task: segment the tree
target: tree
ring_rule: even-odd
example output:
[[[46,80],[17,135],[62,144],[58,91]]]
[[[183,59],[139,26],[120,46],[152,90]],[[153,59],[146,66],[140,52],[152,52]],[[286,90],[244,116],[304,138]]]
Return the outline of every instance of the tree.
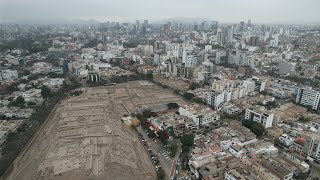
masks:
[[[262,105],[266,107],[266,109],[271,110],[269,109],[276,108],[277,107],[277,103],[274,101],[269,101],[264,105]]]
[[[24,108],[25,106],[25,101],[23,97],[21,96],[20,96],[16,98],[16,100],[10,102],[9,105],[10,106],[14,106]]]
[[[174,93],[179,95],[180,94],[180,90],[175,89],[173,92],[174,92]]]
[[[155,138],[156,136],[157,135],[153,132],[155,131],[153,131],[148,128],[147,130],[148,130],[147,134],[148,132],[148,137],[151,138]]]
[[[302,67],[301,66],[297,66],[296,70],[298,71],[302,70]]]
[[[152,117],[156,117],[158,115],[156,113],[151,111],[150,109],[147,109],[143,111],[142,114],[144,117],[148,118]]]
[[[43,85],[41,88],[41,94],[44,99],[49,98],[47,97],[51,97],[50,96],[51,91],[50,90],[47,86]]]
[[[192,100],[194,103],[203,104],[204,104],[204,102],[202,98],[197,97],[193,97]]]
[[[27,105],[29,106],[33,106],[37,104],[34,102],[28,102]]]
[[[265,129],[263,125],[255,121],[248,120],[244,120],[243,122],[242,120],[242,125],[250,129],[255,135],[260,136],[264,133]]]
[[[167,142],[168,136],[166,132],[161,130],[161,131],[158,132],[158,135],[160,140],[164,145],[168,143]]]
[[[180,138],[180,142],[181,142],[183,146],[190,147],[193,145],[194,141],[194,134],[186,134],[188,135],[184,135]]]
[[[188,92],[184,93],[183,97],[188,100],[191,100],[194,96],[194,94],[192,93],[186,93]]]
[[[11,92],[20,90],[17,88],[17,84],[14,83],[14,84],[9,85],[6,89],[6,90]]]
[[[178,148],[177,144],[172,144],[174,145],[169,146],[169,156],[172,158],[174,158],[176,154]]]
[[[158,180],[164,180],[165,178],[165,173],[163,169],[161,169],[157,172]]]
[[[148,81],[149,80],[153,80],[153,74],[152,73],[148,73],[147,76]]]
[[[275,138],[274,141],[274,145],[279,146],[280,145],[280,141],[279,138]]]
[[[297,120],[303,123],[308,123],[310,120],[310,118],[306,118],[302,116]]]
[[[169,109],[178,109],[179,107],[180,106],[176,103],[168,103],[167,105]]]
[[[28,70],[24,70],[20,75],[24,76],[29,75],[30,75],[30,71]]]
[[[190,90],[194,90],[201,87],[200,84],[196,83],[192,83],[189,87]]]

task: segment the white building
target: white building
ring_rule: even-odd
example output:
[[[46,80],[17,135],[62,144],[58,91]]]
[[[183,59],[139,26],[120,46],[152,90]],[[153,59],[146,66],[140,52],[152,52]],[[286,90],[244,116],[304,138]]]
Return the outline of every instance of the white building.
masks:
[[[80,68],[82,69],[77,69],[76,72],[77,77],[80,78],[84,78],[88,76],[88,70],[86,69]]]
[[[256,143],[253,147],[249,147],[248,150],[251,153],[249,154],[255,155],[262,154],[266,155],[264,154],[269,154],[269,155],[278,153],[278,149],[275,147],[273,143],[264,141],[260,141]]]
[[[54,91],[55,91],[59,90],[62,86],[64,81],[64,78],[40,78],[37,80],[42,81],[42,85],[44,85],[48,87],[50,89]]]
[[[192,67],[196,66],[197,62],[197,57],[193,55],[187,55],[186,57],[185,66],[188,67]]]
[[[312,88],[301,88],[297,90],[299,91],[298,92],[296,98],[296,103],[299,104],[306,106],[308,106],[315,110],[319,109],[320,105],[320,91],[311,89]]]
[[[51,69],[51,72],[62,75],[63,73],[63,69],[58,67],[55,67]]]
[[[22,96],[26,102],[33,102],[39,105],[42,104],[42,103],[44,100],[41,94],[41,89],[31,89],[27,91],[22,93]]]
[[[12,81],[18,78],[18,74],[17,70],[1,70],[0,73],[0,82],[7,81]]]
[[[233,169],[225,172],[225,178],[223,179],[228,180],[245,180],[248,178],[243,177],[240,173],[235,170],[237,169]]]
[[[207,104],[216,107],[214,108],[218,108],[221,103],[224,102],[224,95],[221,93],[217,91],[212,91],[214,92],[210,92],[207,97],[208,97],[207,100]]]
[[[221,60],[221,57],[222,53],[220,52],[218,52],[216,53],[215,64],[220,64]]]
[[[153,60],[153,64],[158,65],[160,62],[160,55],[155,53],[154,56]]]
[[[246,88],[247,93],[246,94],[254,91],[255,89],[255,82],[252,80],[248,80],[250,79],[243,81],[242,85]]]
[[[239,108],[233,104],[224,104],[222,107],[223,112],[229,115],[236,115],[241,113],[241,112],[240,108]]]
[[[294,141],[294,139],[287,134],[282,134],[279,138],[280,143],[288,147],[292,145]]]
[[[235,156],[235,157],[239,158],[246,152],[243,151],[241,146],[235,145],[231,145],[229,148],[229,152]]]
[[[179,107],[179,111],[180,115],[185,116],[190,118],[195,122],[198,127],[202,125],[207,125],[210,123],[216,122],[216,121],[220,120],[220,115],[216,112],[211,109],[212,108],[201,107],[200,105],[196,104],[192,104],[190,105],[186,105]]]
[[[309,133],[305,135],[303,136],[305,137],[300,137],[296,139],[295,140],[290,148],[291,148],[300,153],[308,157],[308,160],[310,157],[314,161],[318,163],[320,163],[320,136],[316,133]]]
[[[30,118],[34,111],[33,109],[19,109],[19,110],[12,112],[8,112],[4,114],[6,117],[13,118]]]
[[[250,108],[246,109],[245,118],[246,120],[250,120],[258,122],[262,124],[265,128],[272,127],[274,117],[274,113],[271,113],[261,108],[260,109],[252,107],[253,108]]]

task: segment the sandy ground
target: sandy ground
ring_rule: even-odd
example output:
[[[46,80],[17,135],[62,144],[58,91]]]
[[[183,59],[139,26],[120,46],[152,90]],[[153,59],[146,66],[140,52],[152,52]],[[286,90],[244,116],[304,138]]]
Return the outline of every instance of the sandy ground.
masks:
[[[18,180],[41,179],[57,179],[61,180],[76,179],[110,179],[127,180],[156,179],[156,174],[150,161],[142,146],[132,130],[125,126],[120,120],[122,116],[141,108],[147,108],[170,102],[177,102],[180,104],[184,104],[180,97],[173,94],[169,91],[165,90],[146,81],[136,81],[113,86],[88,88],[85,93],[77,97],[73,97],[62,101],[53,111],[50,117],[38,133],[30,145],[14,162],[14,168],[8,179]]]
[[[165,78],[157,76],[155,76],[154,79],[154,81],[156,81],[166,85],[172,88],[177,89],[181,91],[183,91],[183,92],[188,90],[190,85],[189,83],[177,78]]]

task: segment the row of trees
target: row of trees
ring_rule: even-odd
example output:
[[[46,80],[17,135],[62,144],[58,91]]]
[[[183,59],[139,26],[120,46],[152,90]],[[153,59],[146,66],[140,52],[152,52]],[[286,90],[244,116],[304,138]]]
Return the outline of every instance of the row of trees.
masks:
[[[194,143],[194,134],[187,134],[180,137],[180,141],[182,145],[181,150],[182,148],[181,157],[181,166],[183,170],[188,170],[189,168],[188,163],[190,156],[189,158],[190,151]]]
[[[139,113],[135,115],[139,120],[142,128],[147,131],[147,133],[150,138],[155,138],[156,136],[156,134],[152,131],[150,130],[149,125],[147,121],[148,118],[152,117],[156,117],[157,115],[156,113],[152,112],[149,110],[145,110],[141,113]],[[133,114],[132,116],[134,116]]]
[[[178,109],[179,107],[180,106],[176,103],[169,103],[168,104],[167,103],[168,109],[175,110],[173,109]]]
[[[260,123],[255,121],[249,120],[244,120],[243,122],[242,120],[242,125],[250,129],[252,133],[253,132],[255,135],[259,136],[263,135],[264,131],[265,131],[265,127]]]
[[[277,101],[269,101],[265,104],[264,104],[260,102],[259,101],[258,105],[263,106],[267,109],[270,110],[270,109],[278,107],[277,103],[275,102]]]
[[[146,110],[144,110],[140,115],[140,113],[135,116],[140,120],[140,123],[143,129],[146,130],[149,137],[152,138],[158,137],[159,139],[164,145],[167,144],[167,139],[168,141],[169,136],[167,132],[168,131],[162,130],[158,131],[157,134],[157,135],[149,128],[150,124],[148,123],[147,119],[151,117],[156,117],[157,115],[157,114],[153,112],[148,109]]]
[[[136,74],[125,75],[119,76],[113,76],[110,78],[110,82],[115,83],[124,83],[129,81],[142,80],[147,80],[148,78],[148,76],[147,75],[139,74],[138,73]]]
[[[16,99],[11,101],[8,105],[9,107],[14,106],[16,107],[25,108],[25,101],[23,97],[22,96],[18,96]]]
[[[194,96],[194,95],[193,93],[189,93],[187,92],[183,94],[183,98],[189,101],[192,101],[193,103],[202,104],[206,105],[206,102],[201,98]]]

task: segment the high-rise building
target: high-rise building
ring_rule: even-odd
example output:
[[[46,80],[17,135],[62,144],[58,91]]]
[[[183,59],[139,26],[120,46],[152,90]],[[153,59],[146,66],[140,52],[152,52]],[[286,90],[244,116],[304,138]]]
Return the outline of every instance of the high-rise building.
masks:
[[[155,52],[153,62],[154,65],[158,65],[160,62],[160,58],[159,54],[156,54]]]
[[[215,64],[220,64],[221,62],[221,52],[218,52],[216,53]]]
[[[244,31],[245,24],[244,21],[241,21],[240,24],[240,29],[238,30],[243,31]]]
[[[144,26],[147,27],[148,27],[148,20],[144,20]]]
[[[311,109],[318,110],[320,106],[320,92],[319,90],[315,90],[310,88],[311,89],[305,88],[301,88],[297,90],[299,91],[298,92],[296,98],[296,103],[302,105],[310,107]]]
[[[246,26],[251,27],[251,19],[248,19],[248,25]]]
[[[146,26],[143,26],[142,29],[142,35],[145,35],[147,33],[147,29]]]
[[[211,29],[213,33],[213,34],[217,34],[218,26],[218,22],[216,21],[212,21],[211,28]]]
[[[214,92],[210,92],[208,95],[207,102],[207,104],[216,108],[218,108],[221,103],[224,102],[224,95],[221,93],[217,91],[212,91]]]
[[[217,41],[219,45],[223,46],[225,42],[224,32],[222,30],[218,30],[217,35]]]
[[[250,36],[248,44],[251,46],[258,46],[259,44],[259,37],[257,36]]]
[[[231,44],[233,39],[233,33],[234,29],[233,31],[233,26],[228,26],[227,31],[226,42],[227,44]]]
[[[104,34],[102,37],[103,45],[106,46],[108,41],[108,36]]]

